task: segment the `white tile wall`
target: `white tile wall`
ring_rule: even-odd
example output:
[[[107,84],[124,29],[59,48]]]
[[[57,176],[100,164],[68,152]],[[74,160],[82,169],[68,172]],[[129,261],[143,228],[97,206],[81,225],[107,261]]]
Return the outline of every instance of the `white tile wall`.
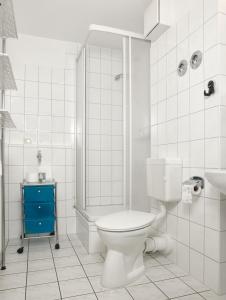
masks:
[[[87,61],[87,72],[88,78],[87,85],[87,96],[88,94],[87,109],[88,114],[87,123],[87,134],[88,138],[87,157],[87,206],[123,204],[122,194],[123,196],[122,185],[123,143],[122,136],[123,132],[122,105],[122,78],[118,81],[114,80],[115,75],[122,73],[122,51],[117,49],[103,48],[89,45]]]
[[[225,99],[226,61],[225,50],[226,44],[225,35],[226,11],[225,1],[217,0],[199,0],[194,11],[184,17],[159,38],[151,47],[151,156],[164,157],[168,156],[179,157],[183,159],[183,180],[195,175],[204,176],[205,169],[225,168],[225,140]],[[161,230],[166,231],[176,240],[176,247],[174,253],[170,255],[171,259],[181,267],[219,293],[226,293],[225,284],[222,284],[225,270],[225,249],[226,245],[225,236],[226,202],[219,193],[206,181],[205,190],[200,197],[194,197],[192,205],[188,206],[180,203],[175,207],[168,210],[166,226],[162,226]],[[178,77],[175,71],[180,60],[185,59],[189,62],[191,55],[196,49],[203,52],[203,60],[201,66],[196,70],[192,70],[189,65],[185,77]],[[206,87],[209,79],[215,80],[216,94],[206,99],[203,95],[203,91]],[[155,201],[152,201],[152,209],[158,208]]]
[[[52,176],[58,183],[58,204],[59,230],[61,234],[76,231],[75,224],[75,212],[73,208],[74,200],[74,171],[75,165],[74,156],[74,137],[75,131],[74,127],[75,107],[74,89],[75,85],[75,59],[78,45],[21,35],[16,43],[12,48],[9,44],[9,53],[12,58],[18,90],[7,94],[6,105],[11,112],[17,128],[8,131],[7,136],[6,158],[7,162],[7,179],[6,188],[8,196],[9,206],[8,218],[9,226],[9,238],[14,238],[20,236],[21,224],[21,219],[20,196],[19,185],[23,180],[28,172],[33,172],[37,171],[37,151],[41,149],[42,155],[42,166],[50,169]],[[29,53],[23,53],[22,50],[33,43]],[[60,52],[53,53],[52,48],[53,44]],[[43,61],[43,56],[49,57],[49,61]],[[17,52],[21,54],[17,58]],[[45,44],[45,50],[42,49]]]

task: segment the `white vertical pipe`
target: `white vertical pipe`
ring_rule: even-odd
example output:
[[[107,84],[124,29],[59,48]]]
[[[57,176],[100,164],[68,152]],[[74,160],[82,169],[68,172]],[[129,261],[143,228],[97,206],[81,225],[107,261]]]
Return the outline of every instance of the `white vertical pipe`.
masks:
[[[129,38],[129,157],[130,161],[129,166],[129,209],[132,209],[132,175],[133,169],[132,158],[133,154],[132,147],[133,143],[132,142],[133,138],[132,121],[132,116],[133,112],[132,107],[132,40],[130,36]]]
[[[5,130],[3,127],[1,130],[1,163],[2,167],[1,186],[1,234],[1,248],[2,246],[1,253],[1,261],[2,267],[1,265],[1,270],[5,270],[6,269],[5,262],[5,222],[5,178],[5,172],[4,168],[5,164],[5,151],[4,147],[5,143]],[[5,102],[5,90],[1,90],[1,108],[4,108]],[[6,53],[6,40],[4,37],[2,40],[2,53]]]
[[[123,37],[122,41],[123,45],[123,202],[125,209],[127,204],[126,202],[127,198],[127,72],[126,68],[127,64],[126,58],[127,60],[127,55],[126,50],[127,50],[126,46],[127,38]]]

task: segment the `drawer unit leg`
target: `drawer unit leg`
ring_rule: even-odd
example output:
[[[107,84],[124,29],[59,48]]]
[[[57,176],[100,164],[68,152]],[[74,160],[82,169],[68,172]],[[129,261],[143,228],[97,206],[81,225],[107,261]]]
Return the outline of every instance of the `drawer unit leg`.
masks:
[[[58,224],[58,219],[57,215],[58,217],[57,210],[57,182],[55,185],[55,219],[56,235],[56,242],[55,247],[56,251],[58,249],[60,249],[59,240]]]
[[[24,231],[24,205],[23,192],[22,185],[20,186],[20,190],[21,204],[22,202],[21,209],[22,223],[21,230],[22,230],[20,238],[21,240],[21,246],[22,247],[18,248],[17,252],[18,254],[22,254],[24,250],[24,236],[25,238]]]

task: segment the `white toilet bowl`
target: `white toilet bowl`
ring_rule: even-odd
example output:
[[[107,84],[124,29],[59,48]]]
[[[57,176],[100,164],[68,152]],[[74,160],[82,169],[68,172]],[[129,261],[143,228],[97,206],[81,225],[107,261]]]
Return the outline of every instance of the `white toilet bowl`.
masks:
[[[156,216],[150,213],[128,210],[106,216],[99,219],[96,223],[100,236],[107,249],[107,253],[105,261],[102,281],[103,287],[116,288],[127,285],[129,283],[137,279],[144,272],[143,253],[145,241],[150,231],[151,225],[155,221]]]

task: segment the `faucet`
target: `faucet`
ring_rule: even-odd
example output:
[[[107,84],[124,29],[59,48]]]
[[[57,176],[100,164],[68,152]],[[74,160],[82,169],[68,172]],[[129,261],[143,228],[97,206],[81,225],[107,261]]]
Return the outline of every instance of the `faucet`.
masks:
[[[37,156],[38,164],[40,165],[42,161],[42,155],[41,150],[38,150],[37,154],[36,158]]]

